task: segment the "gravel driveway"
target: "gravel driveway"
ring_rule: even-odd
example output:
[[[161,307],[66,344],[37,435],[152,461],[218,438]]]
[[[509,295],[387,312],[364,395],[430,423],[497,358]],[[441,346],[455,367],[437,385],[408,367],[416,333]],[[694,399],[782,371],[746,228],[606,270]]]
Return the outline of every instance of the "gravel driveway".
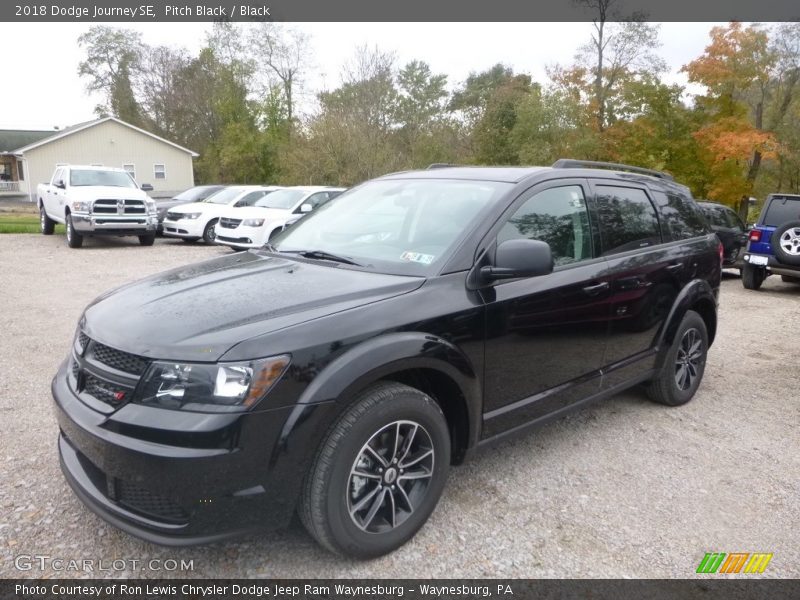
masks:
[[[800,288],[770,277],[760,292],[747,291],[732,277],[723,280],[718,338],[710,353],[705,379],[694,401],[675,410],[650,403],[638,392],[625,393],[479,455],[472,463],[453,469],[441,503],[428,524],[408,545],[386,557],[366,563],[343,560],[318,548],[297,522],[289,530],[212,546],[176,549],[148,545],[107,525],[78,502],[60,474],[56,449],[57,426],[51,409],[50,380],[67,353],[79,314],[89,301],[108,288],[168,268],[228,253],[227,249],[160,239],[153,248],[140,248],[134,239],[88,240],[83,250],[68,250],[62,236],[0,235],[0,456],[3,462],[0,498],[0,577],[82,576],[323,577],[691,577],[705,552],[774,552],[765,577],[800,577],[800,452],[797,335],[800,330]],[[106,561],[104,571],[55,571],[47,558],[41,572],[36,554],[56,559]],[[192,561],[192,570],[163,571],[175,567],[170,561]]]

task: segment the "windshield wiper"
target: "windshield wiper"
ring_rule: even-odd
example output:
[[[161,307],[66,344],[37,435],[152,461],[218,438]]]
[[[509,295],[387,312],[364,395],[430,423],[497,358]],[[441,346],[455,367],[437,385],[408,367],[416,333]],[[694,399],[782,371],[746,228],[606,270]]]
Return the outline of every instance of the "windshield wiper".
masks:
[[[364,266],[359,263],[347,257],[327,252],[323,250],[293,250],[281,251],[279,250],[280,253],[288,253],[297,254],[305,258],[326,260],[357,266]]]

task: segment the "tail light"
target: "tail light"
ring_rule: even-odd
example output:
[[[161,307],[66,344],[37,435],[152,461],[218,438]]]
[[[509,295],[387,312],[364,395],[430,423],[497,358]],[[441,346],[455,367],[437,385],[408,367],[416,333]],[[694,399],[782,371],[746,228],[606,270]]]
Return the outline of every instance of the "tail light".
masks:
[[[758,242],[761,240],[761,236],[762,232],[758,229],[754,229],[749,232],[749,241],[754,242]]]
[[[721,264],[723,263],[724,253],[724,247],[721,241],[718,245],[718,252],[720,263]]]

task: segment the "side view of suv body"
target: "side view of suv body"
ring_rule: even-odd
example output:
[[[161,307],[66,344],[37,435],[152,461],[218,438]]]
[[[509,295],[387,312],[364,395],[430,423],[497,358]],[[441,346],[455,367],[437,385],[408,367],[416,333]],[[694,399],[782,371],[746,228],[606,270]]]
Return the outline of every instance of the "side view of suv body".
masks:
[[[785,282],[800,283],[800,195],[782,194],[770,194],[767,198],[755,226],[749,233],[749,241],[744,258],[742,281],[745,288],[757,290],[771,273],[780,275]]]
[[[699,387],[717,327],[717,302],[721,273],[721,246],[686,189],[662,174],[621,166],[560,161],[550,168],[453,167],[392,174],[361,184],[309,214],[262,249],[222,257],[157,275],[101,296],[84,310],[70,352],[51,384],[59,426],[59,454],[65,478],[86,505],[115,526],[154,543],[178,545],[206,543],[239,534],[286,525],[296,511],[312,536],[331,551],[364,558],[382,555],[404,544],[422,527],[436,506],[451,468],[494,441],[642,383],[654,400],[673,407],[688,402]]]
[[[705,201],[697,201],[698,205],[709,223],[711,230],[716,233],[723,245],[723,269],[743,269],[743,256],[748,240],[747,230],[745,224],[733,209],[720,203]]]

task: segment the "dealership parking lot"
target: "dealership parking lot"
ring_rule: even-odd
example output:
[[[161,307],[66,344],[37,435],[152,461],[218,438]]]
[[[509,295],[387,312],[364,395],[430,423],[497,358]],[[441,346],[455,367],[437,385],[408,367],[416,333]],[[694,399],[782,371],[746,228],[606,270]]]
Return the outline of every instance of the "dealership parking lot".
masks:
[[[322,551],[297,522],[288,530],[205,547],[175,549],[148,545],[107,525],[79,502],[61,476],[56,449],[57,426],[50,405],[49,382],[67,353],[79,315],[86,304],[107,289],[162,270],[229,253],[228,249],[159,238],[153,248],[141,248],[134,238],[88,240],[82,250],[69,250],[62,235],[0,235],[0,458],[3,467],[0,500],[0,577],[82,576],[313,577],[691,577],[705,552],[767,552],[775,554],[763,576],[800,578],[800,448],[797,340],[800,329],[800,288],[769,277],[760,292],[743,290],[740,280],[727,275],[723,281],[718,339],[711,349],[705,379],[695,399],[684,408],[668,408],[648,402],[639,392],[628,392],[485,452],[468,464],[453,469],[441,503],[422,532],[398,552],[371,562],[346,561]],[[71,564],[53,560],[103,561],[104,571],[58,570]]]

